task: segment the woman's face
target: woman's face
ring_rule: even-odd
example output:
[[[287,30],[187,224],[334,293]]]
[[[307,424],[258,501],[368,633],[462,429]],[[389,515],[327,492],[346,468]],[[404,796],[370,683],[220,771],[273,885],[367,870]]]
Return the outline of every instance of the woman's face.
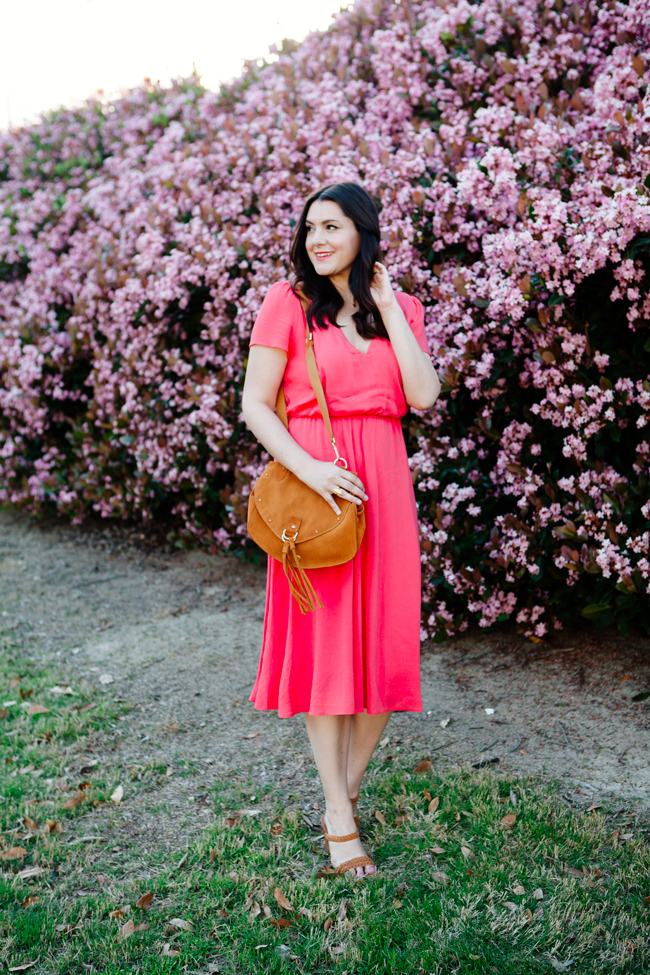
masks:
[[[347,276],[360,248],[360,235],[353,221],[345,215],[339,205],[332,201],[316,200],[309,209],[306,221],[306,247],[307,253],[317,273],[324,276],[333,277],[343,274]]]

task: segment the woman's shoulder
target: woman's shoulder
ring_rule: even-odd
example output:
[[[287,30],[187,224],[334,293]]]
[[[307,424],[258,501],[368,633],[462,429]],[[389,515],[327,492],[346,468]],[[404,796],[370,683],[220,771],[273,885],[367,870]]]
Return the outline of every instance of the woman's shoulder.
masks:
[[[274,282],[267,292],[265,298],[265,303],[284,304],[291,306],[300,306],[300,300],[294,291],[290,282],[286,280]]]
[[[410,311],[411,312],[419,312],[423,308],[421,301],[415,296],[402,291],[395,291],[395,296],[398,303],[404,312]]]

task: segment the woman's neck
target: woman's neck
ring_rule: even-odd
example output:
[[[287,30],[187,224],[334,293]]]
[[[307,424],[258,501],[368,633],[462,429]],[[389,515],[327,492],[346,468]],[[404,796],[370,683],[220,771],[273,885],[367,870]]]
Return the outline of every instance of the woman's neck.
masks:
[[[330,280],[341,296],[344,301],[344,309],[351,311],[357,308],[357,304],[351,291],[349,285],[349,271],[330,276]]]

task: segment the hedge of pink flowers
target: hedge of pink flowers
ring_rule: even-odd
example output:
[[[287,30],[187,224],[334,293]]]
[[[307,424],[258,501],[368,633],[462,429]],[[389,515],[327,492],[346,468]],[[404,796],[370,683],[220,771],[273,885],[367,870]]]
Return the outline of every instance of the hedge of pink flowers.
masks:
[[[148,83],[112,104],[58,111],[36,125],[0,135],[0,501],[30,509],[52,508],[79,521],[90,510],[110,518],[172,517],[179,545],[193,541],[238,550],[246,547],[246,503],[252,481],[267,460],[241,421],[240,396],[251,324],[269,286],[287,274],[287,244],[304,195],[323,182],[357,178],[380,202],[386,260],[396,285],[419,295],[427,307],[427,328],[445,391],[433,410],[404,418],[422,529],[424,635],[441,639],[475,619],[484,628],[508,619],[536,641],[578,616],[647,627],[650,578],[649,271],[650,233],[650,2],[505,0],[360,0],[326,31],[277,50],[267,64],[249,64],[240,80],[214,94],[193,78],[166,89]]]

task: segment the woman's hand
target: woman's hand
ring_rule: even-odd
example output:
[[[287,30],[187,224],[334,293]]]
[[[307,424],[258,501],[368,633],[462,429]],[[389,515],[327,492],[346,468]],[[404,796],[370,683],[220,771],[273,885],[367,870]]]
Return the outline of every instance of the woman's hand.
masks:
[[[375,262],[373,270],[373,276],[370,285],[371,293],[377,307],[380,312],[387,311],[397,303],[395,294],[392,288],[387,270],[385,266],[379,262]]]
[[[362,481],[352,472],[339,466],[333,462],[325,462],[313,458],[299,471],[294,471],[300,479],[327,501],[337,515],[342,513],[336,501],[337,496],[360,505],[367,498]],[[341,493],[336,495],[333,489],[339,489]]]

